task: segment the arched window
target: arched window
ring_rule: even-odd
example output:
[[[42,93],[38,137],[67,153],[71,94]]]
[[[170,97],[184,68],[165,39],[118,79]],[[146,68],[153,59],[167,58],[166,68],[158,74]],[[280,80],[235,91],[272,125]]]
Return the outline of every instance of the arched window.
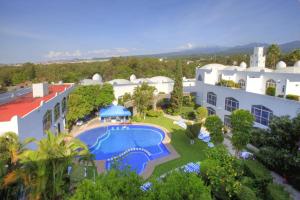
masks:
[[[233,110],[239,109],[239,101],[231,97],[227,97],[226,99],[225,97],[225,110],[229,111],[230,112],[235,111]]]
[[[207,107],[209,117],[211,115],[215,115],[216,113],[216,112],[213,108],[209,107]]]
[[[60,103],[57,103],[54,108],[54,121],[57,121],[60,116]]]
[[[199,81],[203,81],[202,75],[200,74],[199,73],[197,81],[198,80]]]
[[[211,104],[212,105],[216,106],[217,98],[216,94],[212,92],[208,92],[207,95],[207,103]]]
[[[45,130],[49,130],[52,124],[52,112],[51,110],[47,110],[43,117],[43,129]]]
[[[238,82],[239,85],[241,89],[245,89],[246,85],[246,83],[244,79],[240,79]]]
[[[264,106],[260,105],[253,105],[251,109],[251,112],[254,117],[256,122],[266,126],[268,126],[270,121],[271,120],[273,115],[273,111]]]
[[[231,128],[231,119],[230,115],[225,115],[224,118],[224,126]]]
[[[276,82],[272,79],[268,79],[270,80],[267,80],[266,84],[266,88],[267,88],[271,87],[276,88]]]
[[[63,114],[66,110],[66,97],[64,97],[62,101],[62,112]]]

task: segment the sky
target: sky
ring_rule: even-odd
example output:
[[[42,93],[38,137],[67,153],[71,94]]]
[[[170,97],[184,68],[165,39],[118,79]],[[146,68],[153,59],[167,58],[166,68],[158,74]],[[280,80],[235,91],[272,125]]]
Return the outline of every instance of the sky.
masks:
[[[93,58],[147,54],[178,51],[196,47],[215,46],[230,46],[247,44],[253,42],[284,43],[300,39],[300,0],[84,0],[0,0],[0,63],[36,62],[41,61],[80,58]]]

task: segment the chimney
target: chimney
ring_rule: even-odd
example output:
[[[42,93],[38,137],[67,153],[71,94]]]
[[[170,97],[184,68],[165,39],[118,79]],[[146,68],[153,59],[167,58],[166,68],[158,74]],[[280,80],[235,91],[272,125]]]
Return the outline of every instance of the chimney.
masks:
[[[38,97],[43,97],[47,95],[48,95],[49,91],[48,90],[48,83],[35,83],[37,84],[32,84],[33,97],[35,98]]]

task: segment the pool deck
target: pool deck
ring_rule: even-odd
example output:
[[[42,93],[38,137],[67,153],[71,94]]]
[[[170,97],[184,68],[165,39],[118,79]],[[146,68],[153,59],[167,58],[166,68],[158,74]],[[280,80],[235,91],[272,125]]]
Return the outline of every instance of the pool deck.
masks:
[[[146,125],[150,125],[158,128],[163,130],[165,132],[165,136],[162,142],[166,147],[170,153],[169,155],[164,157],[153,160],[151,160],[147,163],[146,167],[141,175],[144,179],[145,179],[149,178],[152,174],[156,166],[169,161],[179,158],[180,156],[176,151],[171,144],[171,135],[168,131],[168,130],[163,127],[148,123],[133,123],[131,124]],[[77,137],[79,135],[83,132],[94,128],[106,126],[111,125],[118,125],[118,123],[104,123],[100,122],[99,118],[97,117],[85,124],[79,127],[74,127],[70,133],[73,137]],[[96,163],[98,173],[102,173],[106,172],[105,165],[106,160],[95,160],[95,165]]]

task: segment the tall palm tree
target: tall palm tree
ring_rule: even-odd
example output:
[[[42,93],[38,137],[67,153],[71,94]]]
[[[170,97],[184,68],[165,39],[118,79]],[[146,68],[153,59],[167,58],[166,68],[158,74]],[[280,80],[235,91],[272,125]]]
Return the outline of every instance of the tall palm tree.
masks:
[[[6,176],[4,182],[6,186],[20,179],[23,181],[29,199],[60,199],[64,193],[64,189],[68,189],[66,180],[67,172],[67,167],[73,163],[75,158],[90,157],[89,151],[86,145],[79,140],[72,137],[72,136],[63,133],[58,135],[48,132],[45,138],[37,142],[37,150],[29,150],[25,151],[19,156],[22,167],[12,172]]]

